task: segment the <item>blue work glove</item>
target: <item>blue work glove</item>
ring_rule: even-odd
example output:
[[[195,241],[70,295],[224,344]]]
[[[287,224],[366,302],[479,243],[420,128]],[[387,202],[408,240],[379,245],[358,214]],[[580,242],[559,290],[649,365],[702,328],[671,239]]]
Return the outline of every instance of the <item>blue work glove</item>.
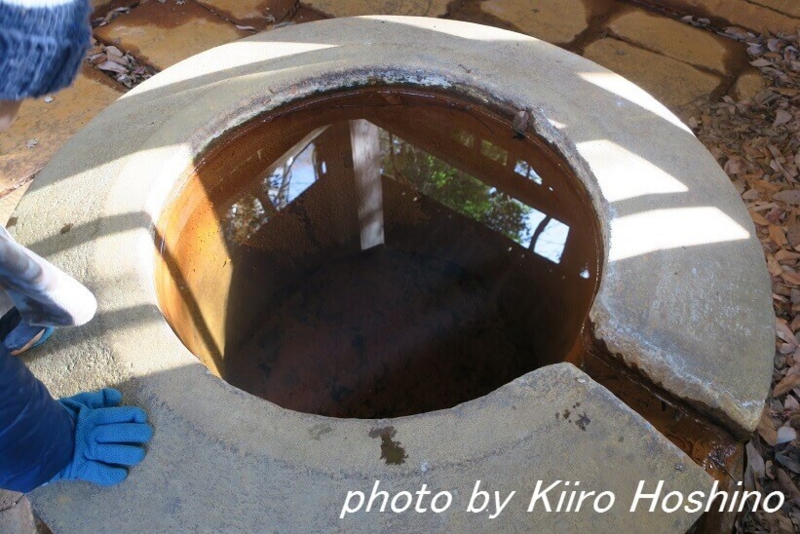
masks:
[[[144,446],[151,438],[153,433],[152,428],[146,423],[147,417],[144,411],[137,407],[119,407],[122,397],[121,393],[114,389],[107,388],[100,391],[80,394],[59,400],[72,418],[75,425],[75,446],[73,460],[50,481],[67,480],[82,480],[105,486],[121,483],[128,475],[127,467],[136,465],[142,461],[146,453]]]
[[[101,390],[92,392],[85,392],[66,398],[61,398],[58,402],[67,409],[75,422],[82,407],[93,409],[108,407],[116,407],[121,403],[122,395],[118,390],[111,388],[105,388]]]

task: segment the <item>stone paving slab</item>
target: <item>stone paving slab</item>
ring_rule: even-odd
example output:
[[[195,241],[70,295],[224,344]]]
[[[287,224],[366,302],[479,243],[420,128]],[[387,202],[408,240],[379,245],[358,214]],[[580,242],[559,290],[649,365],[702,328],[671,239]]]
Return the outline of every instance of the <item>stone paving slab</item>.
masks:
[[[421,16],[438,17],[446,14],[451,0],[307,0],[302,3],[330,16],[339,17],[384,14],[412,16]]]
[[[734,41],[724,38],[664,16],[640,10],[625,10],[610,21],[608,27],[616,36],[668,57],[698,66],[710,69],[722,74],[726,73],[726,61],[737,45]]]
[[[800,3],[796,0],[751,0],[752,2],[792,16],[800,18]]]
[[[164,69],[186,58],[219,45],[233,41],[251,34],[238,29],[235,25],[216,16],[192,1],[179,5],[171,1],[163,4],[157,1],[151,1],[139,5],[126,15],[120,15],[109,24],[95,29],[95,33],[101,40],[113,43],[125,51],[131,52],[146,63],[160,69]]]
[[[118,85],[96,70],[84,66],[74,84],[70,87],[53,95],[50,103],[43,98],[25,101],[22,105],[17,119],[10,130],[0,135],[0,193],[14,189],[32,178],[51,158],[63,144],[92,118],[122,94]]]
[[[697,69],[683,62],[645,50],[613,38],[605,38],[588,45],[583,53],[585,57],[629,79],[650,93],[670,109],[676,110],[700,97],[708,96],[721,82],[720,77]]]
[[[480,9],[486,13],[511,24],[520,31],[537,38],[553,43],[567,43],[573,40],[577,35],[588,27],[588,13],[585,5],[582,0],[560,0],[555,2],[546,0],[535,0],[528,2],[516,0],[488,0],[480,4]]]
[[[760,4],[766,0],[759,0],[758,4],[747,0],[657,0],[656,3],[675,10],[681,13],[690,13],[695,15],[706,16],[713,19],[723,19],[734,25],[750,28],[759,31],[767,31],[793,33],[797,30],[800,19],[768,8]],[[796,5],[794,0],[785,0]]]
[[[266,25],[282,21],[290,15],[297,4],[295,0],[198,0],[198,3],[207,7],[213,11],[241,25],[250,25],[258,29],[263,29]]]

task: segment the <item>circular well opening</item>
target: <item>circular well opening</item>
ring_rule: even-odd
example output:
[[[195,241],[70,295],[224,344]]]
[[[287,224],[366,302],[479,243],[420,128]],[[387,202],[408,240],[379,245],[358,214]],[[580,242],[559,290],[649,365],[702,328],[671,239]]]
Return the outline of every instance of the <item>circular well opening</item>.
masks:
[[[180,339],[209,369],[230,384],[289,409],[335,417],[381,418],[403,416],[451,407],[483,395],[538,367],[565,360],[579,338],[598,283],[599,241],[595,212],[583,187],[558,153],[530,132],[522,134],[510,117],[459,98],[428,90],[383,87],[344,91],[304,100],[258,117],[215,141],[201,157],[157,223],[156,288],[163,313]]]

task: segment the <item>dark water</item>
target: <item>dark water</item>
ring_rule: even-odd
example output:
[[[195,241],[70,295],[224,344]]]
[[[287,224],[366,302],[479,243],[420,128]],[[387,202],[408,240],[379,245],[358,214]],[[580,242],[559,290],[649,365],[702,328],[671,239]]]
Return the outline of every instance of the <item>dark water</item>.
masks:
[[[536,367],[565,359],[578,335],[595,288],[597,255],[592,210],[558,158],[532,136],[521,137],[502,118],[456,100],[396,91],[369,91],[312,102],[244,129],[209,153],[165,220],[169,274],[163,278],[161,295],[168,318],[189,348],[231,384],[288,408],[338,417],[392,417],[449,407],[487,393]]]

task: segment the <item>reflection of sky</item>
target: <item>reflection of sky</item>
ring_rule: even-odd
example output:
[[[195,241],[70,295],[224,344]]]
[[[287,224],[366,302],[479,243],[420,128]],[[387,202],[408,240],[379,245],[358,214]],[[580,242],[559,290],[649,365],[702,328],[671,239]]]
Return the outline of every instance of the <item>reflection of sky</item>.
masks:
[[[292,177],[289,195],[289,201],[292,201],[316,181],[316,176],[313,158],[315,146],[311,142],[297,157],[292,166]]]
[[[527,162],[522,160],[518,160],[515,165],[514,172],[519,175],[529,179],[540,185],[543,183],[542,178],[538,174],[533,167],[530,166]]]
[[[532,237],[534,232],[541,222],[546,218],[547,215],[535,209],[526,206],[528,210],[524,220],[524,223],[528,231],[526,242],[521,243],[528,248],[530,247],[530,240]]]
[[[544,229],[537,239],[533,247],[533,251],[537,254],[555,263],[559,263],[565,247],[569,231],[569,227],[555,219],[551,219],[546,224]],[[524,223],[526,230],[521,234],[524,234],[524,240],[520,243],[530,249],[530,241],[536,229],[547,216],[543,213],[531,207],[526,206],[526,212]]]
[[[553,219],[548,222],[540,236],[538,238],[533,248],[534,252],[556,263],[560,262],[565,246],[569,232],[569,227],[556,219]]]
[[[284,177],[284,169],[288,168],[289,181],[288,188],[288,194],[285,200],[287,204],[293,201],[299,196],[316,181],[316,176],[313,156],[315,148],[313,143],[309,143],[295,158],[289,158],[287,166],[278,168],[269,178],[270,191],[269,196],[276,208],[280,203],[277,197],[278,193],[278,189]]]

